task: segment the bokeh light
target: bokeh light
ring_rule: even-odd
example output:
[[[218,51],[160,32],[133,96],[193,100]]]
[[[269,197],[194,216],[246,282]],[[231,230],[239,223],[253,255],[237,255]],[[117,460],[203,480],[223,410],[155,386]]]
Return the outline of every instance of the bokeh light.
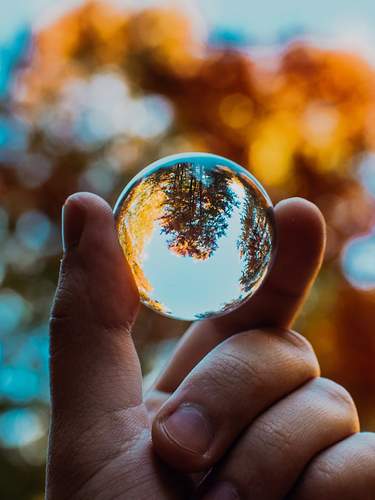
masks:
[[[345,249],[343,256],[343,265],[346,276],[353,285],[353,286],[367,290],[373,290],[375,287],[375,232],[365,237],[358,238],[350,242]]]
[[[7,410],[0,415],[0,441],[2,445],[9,448],[23,446],[35,441],[43,435],[44,430],[37,415],[29,409],[20,409]]]
[[[66,196],[80,189],[100,194],[113,205],[124,185],[146,165],[166,155],[199,150],[227,157],[244,166],[261,181],[274,202],[289,196],[304,196],[318,205],[327,221],[327,248],[320,276],[296,327],[309,338],[316,350],[325,376],[331,377],[351,391],[358,406],[363,428],[375,431],[375,348],[373,327],[375,320],[375,2],[315,1],[297,9],[295,0],[254,2],[221,0],[174,2],[166,0],[14,0],[3,5],[0,20],[0,457],[0,497],[24,500],[42,499],[48,408],[48,318],[61,255],[60,212]],[[148,384],[186,326],[143,309],[134,334]]]

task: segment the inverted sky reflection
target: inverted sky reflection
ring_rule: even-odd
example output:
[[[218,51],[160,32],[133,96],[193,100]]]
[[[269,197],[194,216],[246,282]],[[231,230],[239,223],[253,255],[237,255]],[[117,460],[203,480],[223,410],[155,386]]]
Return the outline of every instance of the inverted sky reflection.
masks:
[[[241,235],[240,210],[235,207],[230,220],[226,236],[218,240],[218,247],[213,256],[207,260],[198,260],[191,257],[178,255],[168,250],[167,236],[161,232],[160,224],[156,224],[146,252],[148,257],[144,262],[144,271],[150,283],[154,284],[154,288],[150,295],[152,299],[168,305],[169,310],[182,319],[196,317],[217,309],[218,305],[222,307],[231,302],[234,296],[242,300],[243,294],[239,282],[242,270],[241,260],[235,243]]]

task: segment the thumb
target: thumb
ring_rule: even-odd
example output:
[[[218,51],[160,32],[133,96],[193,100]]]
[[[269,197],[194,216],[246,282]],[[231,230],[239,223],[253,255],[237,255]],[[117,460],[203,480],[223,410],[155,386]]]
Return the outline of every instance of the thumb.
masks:
[[[87,415],[91,420],[101,414],[137,406],[142,403],[142,386],[140,365],[130,333],[137,313],[139,302],[138,292],[130,270],[118,242],[112,211],[108,204],[96,195],[85,193],[78,193],[67,199],[63,209],[63,238],[64,254],[61,265],[59,282],[51,317],[50,333],[52,414],[75,415],[79,411],[81,422]]]

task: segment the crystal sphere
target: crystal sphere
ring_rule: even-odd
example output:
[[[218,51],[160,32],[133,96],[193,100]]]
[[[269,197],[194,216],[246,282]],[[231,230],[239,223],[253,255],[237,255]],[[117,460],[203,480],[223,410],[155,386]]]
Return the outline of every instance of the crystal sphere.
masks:
[[[167,157],[153,163],[135,176],[121,193],[114,210],[119,238],[125,256],[132,270],[143,303],[163,315],[186,320],[195,320],[224,314],[236,308],[254,294],[264,279],[270,265],[275,245],[275,229],[272,204],[266,192],[257,180],[242,167],[223,157],[205,153],[187,153]]]

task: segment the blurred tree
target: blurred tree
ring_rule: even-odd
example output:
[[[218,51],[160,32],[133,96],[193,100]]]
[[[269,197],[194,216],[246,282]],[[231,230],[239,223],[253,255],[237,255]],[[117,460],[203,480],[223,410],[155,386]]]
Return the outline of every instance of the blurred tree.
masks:
[[[3,365],[7,368],[23,363],[46,379],[46,364],[27,343],[27,338],[45,339],[45,333],[31,334],[36,329],[44,332],[59,260],[58,229],[61,205],[70,193],[82,189],[94,190],[113,202],[124,183],[143,166],[164,154],[194,150],[209,151],[229,157],[248,168],[262,181],[275,202],[286,196],[303,196],[315,202],[323,212],[328,224],[328,246],[321,275],[297,327],[314,343],[322,363],[323,373],[344,384],[354,395],[365,428],[375,430],[375,370],[374,359],[375,289],[358,290],[344,278],[340,257],[348,241],[370,231],[375,222],[374,200],[357,179],[357,168],[365,155],[375,148],[375,72],[360,56],[312,46],[302,41],[291,42],[261,59],[251,52],[227,47],[213,47],[195,36],[188,18],[176,11],[159,8],[137,11],[118,10],[103,2],[89,2],[34,35],[30,54],[14,77],[10,96],[1,104],[0,137],[11,137],[0,152],[0,240],[2,260],[0,272],[3,288],[0,311],[12,311],[13,316],[3,313]],[[181,334],[184,325],[144,311],[138,324],[136,337],[146,371],[152,364],[157,341]],[[5,450],[0,459],[6,478],[0,477],[9,498],[32,499],[42,490],[42,484],[28,479],[32,465],[24,472],[21,446],[18,452]],[[3,395],[4,410],[21,405],[45,404],[45,396],[26,397]],[[266,251],[268,243],[258,234],[252,234],[251,252]],[[33,224],[33,234],[39,235],[36,243],[31,241],[22,218],[26,213]],[[31,361],[23,357],[26,350],[34,356]]]

